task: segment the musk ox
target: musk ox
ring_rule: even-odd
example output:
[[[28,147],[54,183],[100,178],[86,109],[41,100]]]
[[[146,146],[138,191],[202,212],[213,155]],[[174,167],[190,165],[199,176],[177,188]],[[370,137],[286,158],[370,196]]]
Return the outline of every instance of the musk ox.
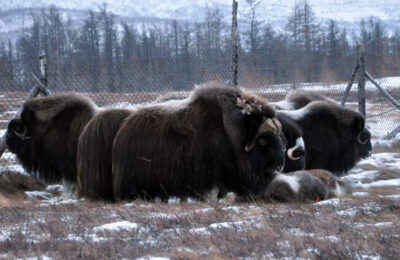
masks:
[[[270,104],[275,108],[279,110],[296,110],[301,108],[314,101],[324,101],[329,102],[333,104],[337,104],[335,100],[329,98],[317,93],[301,90],[297,90],[290,92],[286,95],[284,100],[277,102],[276,102]]]
[[[202,86],[196,88],[187,99],[176,105],[156,105],[140,108],[124,120],[114,140],[112,155],[113,192],[115,199],[150,198],[159,197],[164,199],[170,196],[201,198],[216,187],[232,191],[243,197],[262,194],[273,176],[273,172],[284,167],[285,145],[281,135],[281,125],[275,117],[275,112],[264,100],[235,88],[215,86]]]
[[[6,136],[6,143],[10,151],[15,154],[19,161],[28,173],[35,175],[46,182],[57,182],[62,181],[67,183],[76,181],[76,155],[78,138],[84,127],[97,111],[97,106],[90,100],[86,97],[74,94],[64,94],[60,95],[34,98],[24,103],[22,111],[19,118],[13,120],[9,123]]]
[[[102,111],[97,114],[91,119],[82,132],[79,138],[77,156],[78,190],[78,197],[86,197],[95,200],[101,199],[106,200],[113,201],[112,182],[112,162],[111,155],[114,138],[124,119],[130,115],[133,111],[126,109],[114,109],[110,108]]]
[[[283,172],[290,172],[298,170],[303,170],[305,167],[305,161],[306,153],[305,148],[304,141],[302,137],[302,131],[295,121],[290,118],[282,114],[277,116],[277,118],[280,122],[282,126],[282,131],[287,143],[286,148],[285,166],[284,167]],[[178,102],[184,98],[187,97],[188,93],[170,93],[159,96],[155,101],[156,103],[167,102]],[[225,196],[223,194],[218,197]]]
[[[322,101],[313,101],[301,109],[288,111],[283,110],[277,111],[278,115],[284,115],[290,118],[298,124],[302,130],[307,154],[306,159],[306,169],[324,169],[330,171],[338,176],[342,175],[352,168],[361,159],[367,157],[371,154],[371,137],[370,133],[365,127],[365,120],[363,116],[357,112],[339,106],[330,102]]]
[[[350,191],[350,185],[345,181],[341,180],[328,171],[322,170],[311,170],[307,171],[298,171],[285,174],[278,173],[268,186],[264,194],[264,199],[281,202],[300,201],[318,201],[330,198],[343,196]]]

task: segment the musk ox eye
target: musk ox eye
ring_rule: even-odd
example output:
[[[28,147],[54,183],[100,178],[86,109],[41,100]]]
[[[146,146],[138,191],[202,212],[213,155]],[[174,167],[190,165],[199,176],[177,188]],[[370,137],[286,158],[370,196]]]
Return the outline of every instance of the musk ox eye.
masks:
[[[361,144],[365,144],[369,141],[370,137],[370,134],[368,132],[364,131],[363,131],[359,134],[358,139],[359,143]]]
[[[258,144],[261,146],[266,146],[268,142],[266,138],[261,138],[259,139],[258,140]]]

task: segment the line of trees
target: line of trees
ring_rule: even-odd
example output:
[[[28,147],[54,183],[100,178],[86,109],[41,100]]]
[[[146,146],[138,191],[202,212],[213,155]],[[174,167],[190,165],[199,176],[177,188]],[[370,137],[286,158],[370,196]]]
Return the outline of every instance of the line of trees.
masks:
[[[0,42],[0,88],[7,90],[18,89],[18,86],[30,86],[30,72],[39,75],[38,56],[43,52],[47,55],[49,68],[49,82],[59,90],[100,91],[156,91],[164,89],[173,90],[190,89],[194,84],[210,80],[228,80],[230,76],[231,49],[230,28],[219,9],[207,8],[204,21],[196,23],[173,21],[162,25],[138,26],[116,22],[116,17],[104,6],[97,12],[89,11],[81,27],[77,28],[72,25],[71,19],[64,20],[55,6],[32,14],[33,26],[24,31],[22,36],[15,42]],[[243,85],[261,86],[271,84],[306,82],[334,82],[348,80],[355,62],[355,53],[356,45],[362,43],[366,49],[368,70],[376,76],[394,75],[400,71],[400,30],[389,36],[381,22],[374,18],[360,21],[360,32],[356,34],[338,26],[335,20],[320,24],[308,0],[304,0],[294,6],[284,31],[279,31],[257,19],[258,0],[247,0],[250,7],[248,15],[243,19],[239,37],[240,43],[239,83]]]

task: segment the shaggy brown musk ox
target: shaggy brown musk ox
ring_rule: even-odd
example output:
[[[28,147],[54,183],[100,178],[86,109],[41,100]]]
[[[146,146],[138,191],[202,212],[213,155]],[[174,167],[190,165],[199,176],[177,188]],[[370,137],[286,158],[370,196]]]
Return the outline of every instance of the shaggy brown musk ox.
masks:
[[[164,105],[155,105],[142,108],[136,111],[124,121],[115,138],[112,153],[113,192],[115,199],[152,198],[159,197],[164,199],[170,196],[202,198],[206,193],[216,187],[232,191],[243,197],[261,194],[271,179],[272,173],[284,166],[285,144],[281,135],[281,125],[275,117],[275,111],[263,100],[233,87],[207,86],[196,87],[188,99],[174,106]]]
[[[78,137],[87,123],[97,111],[97,106],[89,99],[83,96],[74,94],[64,94],[51,96],[34,98],[24,103],[20,117],[11,121],[8,126],[6,138],[6,142],[10,151],[15,154],[20,162],[28,173],[35,175],[46,182],[58,182],[62,180],[68,182],[76,182],[76,156]]]

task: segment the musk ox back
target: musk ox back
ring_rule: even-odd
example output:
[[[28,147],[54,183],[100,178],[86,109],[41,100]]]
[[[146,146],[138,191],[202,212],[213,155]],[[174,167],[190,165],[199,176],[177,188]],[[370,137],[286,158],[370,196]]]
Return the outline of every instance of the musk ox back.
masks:
[[[290,92],[286,95],[284,100],[278,102],[272,103],[271,103],[276,109],[281,110],[296,110],[301,108],[314,101],[323,101],[328,102],[336,105],[336,101],[315,92],[306,91],[302,90],[296,90],[291,92]]]
[[[179,106],[156,105],[140,109],[126,119],[115,137],[112,154],[113,190],[116,199],[147,198],[176,196],[181,197],[202,197],[216,186],[236,193],[241,196],[260,193],[266,186],[275,170],[282,168],[284,161],[285,145],[281,137],[281,125],[274,117],[274,111],[265,101],[234,88],[210,86],[203,86],[195,89],[187,100],[180,102]]]
[[[86,124],[92,117],[95,113],[97,108],[88,98],[79,95],[71,94],[35,98],[24,103],[20,117],[11,121],[8,126],[6,141],[9,150],[14,153],[27,172],[36,175],[41,179],[47,182],[57,182],[62,179],[72,182],[76,180],[76,154],[78,137]]]
[[[313,101],[301,109],[290,111],[278,111],[278,114],[282,114],[289,117],[297,123],[302,129],[307,154],[306,159],[306,169],[324,169],[332,172],[337,175],[342,175],[352,168],[358,161],[370,155],[372,149],[369,131],[365,127],[365,120],[363,116],[357,112],[341,107],[330,102],[320,101]]]

